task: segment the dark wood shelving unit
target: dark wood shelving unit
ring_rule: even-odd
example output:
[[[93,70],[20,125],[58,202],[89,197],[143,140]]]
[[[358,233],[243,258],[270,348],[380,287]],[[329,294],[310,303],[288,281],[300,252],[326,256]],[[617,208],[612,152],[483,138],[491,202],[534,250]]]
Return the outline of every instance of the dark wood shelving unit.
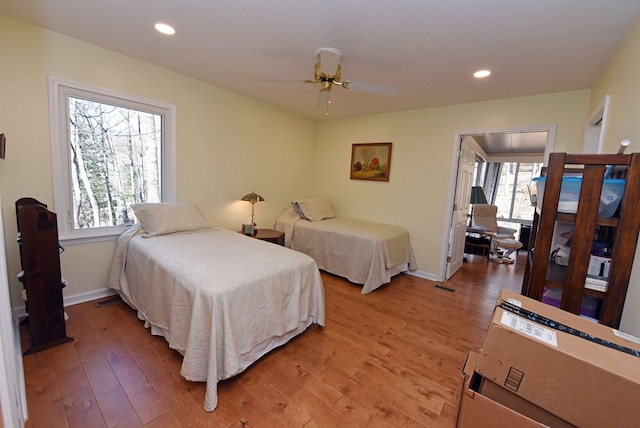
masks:
[[[548,167],[544,173],[546,180],[541,210],[536,210],[530,239],[531,243],[523,280],[522,294],[541,301],[546,287],[562,290],[561,309],[578,314],[581,308],[583,295],[590,296],[601,300],[598,322],[615,328],[619,328],[640,229],[640,153],[613,155],[592,155],[551,153]],[[601,239],[606,240],[611,260],[607,288],[605,292],[584,288],[595,233]],[[615,177],[627,179],[622,200],[615,217],[597,217],[605,172],[615,165]],[[554,230],[556,221],[574,223],[568,266],[559,266],[550,260]],[[576,214],[558,213],[558,207],[562,180],[566,173],[579,174],[583,178]]]
[[[19,234],[18,243],[23,274],[20,280],[26,292],[26,306],[27,318],[23,321],[27,323],[31,337],[30,346],[23,354],[27,355],[74,339],[67,336],[66,331],[62,289],[64,285],[62,280],[59,255],[61,250],[58,242],[57,219],[56,214],[48,210],[46,205],[32,198],[23,198],[16,201],[16,216]]]

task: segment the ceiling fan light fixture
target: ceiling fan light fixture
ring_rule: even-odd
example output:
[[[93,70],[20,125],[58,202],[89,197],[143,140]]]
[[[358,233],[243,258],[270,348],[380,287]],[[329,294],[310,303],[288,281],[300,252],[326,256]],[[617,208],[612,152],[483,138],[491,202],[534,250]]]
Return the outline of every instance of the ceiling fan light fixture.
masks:
[[[343,55],[341,51],[337,49],[329,47],[323,47],[325,48],[320,48],[315,51],[314,55],[319,58],[321,57],[323,53],[326,54],[331,54],[337,56],[339,59]]]
[[[316,50],[314,54],[318,60],[318,64],[319,72],[327,77],[338,76],[335,80],[339,80],[339,69],[340,63],[342,56],[342,52],[334,48],[327,47]]]

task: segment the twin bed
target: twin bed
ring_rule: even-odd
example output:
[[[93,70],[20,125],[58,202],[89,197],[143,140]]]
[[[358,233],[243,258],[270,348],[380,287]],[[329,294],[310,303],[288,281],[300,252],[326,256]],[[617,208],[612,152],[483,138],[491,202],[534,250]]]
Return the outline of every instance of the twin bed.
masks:
[[[277,219],[275,229],[285,233],[285,246],[304,253],[312,257],[320,269],[345,278],[354,283],[362,285],[362,294],[366,294],[389,282],[393,276],[403,272],[416,269],[416,261],[409,239],[409,232],[401,227],[385,224],[336,217],[329,202],[322,198],[310,198],[292,202],[292,207],[284,211]]]
[[[137,313],[154,335],[162,335],[171,347],[184,356],[180,374],[188,380],[207,382],[204,406],[206,411],[213,411],[217,405],[217,383],[241,372],[267,352],[284,344],[313,324],[325,325],[323,286],[317,266],[309,256],[274,244],[247,237],[239,233],[221,228],[210,228],[196,205],[179,204],[141,204],[133,207],[139,222],[119,237],[107,284],[119,294]]]
[[[313,324],[325,325],[324,293],[319,267],[363,285],[362,294],[367,293],[390,281],[391,276],[414,267],[415,262],[405,229],[392,226],[335,218],[327,201],[313,199],[300,201],[296,207],[299,212],[287,210],[278,219],[276,227],[285,232],[286,247],[252,238],[230,230],[210,227],[198,207],[189,203],[136,204],[132,206],[139,222],[119,236],[107,282],[138,315],[152,334],[163,336],[170,346],[184,355],[180,373],[186,380],[207,382],[204,405],[205,411],[213,411],[217,405],[217,383],[241,372],[269,351],[284,344]]]

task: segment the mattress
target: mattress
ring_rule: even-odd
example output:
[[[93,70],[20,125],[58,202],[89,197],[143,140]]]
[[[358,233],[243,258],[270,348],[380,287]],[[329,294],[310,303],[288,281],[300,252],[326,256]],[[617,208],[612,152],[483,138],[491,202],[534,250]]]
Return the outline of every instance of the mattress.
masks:
[[[344,277],[357,284],[362,284],[362,294],[366,294],[389,282],[395,274],[416,269],[416,261],[409,239],[408,230],[398,226],[337,217],[316,221],[302,220],[294,209],[290,207],[277,218],[275,229],[285,233],[285,245],[292,249],[305,253],[314,259],[320,269]]]
[[[164,336],[170,346],[184,356],[180,374],[188,380],[207,382],[204,409],[211,412],[217,405],[217,381],[236,375],[274,347],[280,346],[312,324],[325,325],[323,286],[316,263],[311,257],[295,251],[221,228],[185,233],[145,237],[134,227],[119,237],[107,285],[117,291],[128,304],[138,311],[138,315],[154,333]]]

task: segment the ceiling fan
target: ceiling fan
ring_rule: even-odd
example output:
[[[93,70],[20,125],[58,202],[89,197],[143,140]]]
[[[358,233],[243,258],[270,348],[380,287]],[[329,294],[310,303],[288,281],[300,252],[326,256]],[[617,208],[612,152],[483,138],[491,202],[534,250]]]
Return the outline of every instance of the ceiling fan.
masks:
[[[339,50],[334,48],[326,47],[315,51],[314,55],[317,60],[315,64],[313,80],[305,79],[258,79],[259,81],[278,82],[296,82],[317,84],[321,85],[318,100],[318,109],[325,109],[325,115],[328,115],[328,111],[331,100],[331,91],[333,86],[337,86],[355,91],[363,92],[385,96],[393,96],[397,95],[399,91],[397,87],[377,84],[345,80],[341,81],[341,67],[340,63],[343,53]]]

